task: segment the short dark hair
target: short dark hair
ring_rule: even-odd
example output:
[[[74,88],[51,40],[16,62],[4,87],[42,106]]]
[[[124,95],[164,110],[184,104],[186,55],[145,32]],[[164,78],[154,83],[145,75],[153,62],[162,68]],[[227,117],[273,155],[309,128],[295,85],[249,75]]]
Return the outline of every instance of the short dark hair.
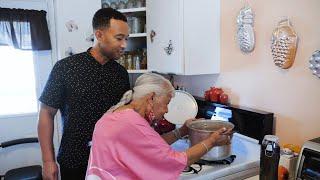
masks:
[[[104,8],[100,9],[95,13],[93,18],[92,21],[92,26],[94,30],[101,28],[109,27],[110,25],[110,20],[112,19],[121,20],[125,22],[127,22],[127,18],[120,12],[112,8]]]

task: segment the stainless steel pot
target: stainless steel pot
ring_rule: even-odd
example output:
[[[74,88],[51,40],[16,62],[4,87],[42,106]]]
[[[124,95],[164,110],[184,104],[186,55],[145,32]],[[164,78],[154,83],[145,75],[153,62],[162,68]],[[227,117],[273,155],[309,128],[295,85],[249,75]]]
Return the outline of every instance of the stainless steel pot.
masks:
[[[187,125],[189,133],[189,137],[191,144],[191,146],[195,145],[206,139],[214,132],[223,127],[234,129],[234,125],[231,123],[226,121],[214,120],[196,120],[198,121],[194,121]],[[209,152],[204,155],[201,159],[212,161],[217,160],[221,160],[226,158],[230,156],[231,154],[231,144],[228,145],[220,146],[213,147]],[[222,138],[229,138],[225,135],[224,134]]]

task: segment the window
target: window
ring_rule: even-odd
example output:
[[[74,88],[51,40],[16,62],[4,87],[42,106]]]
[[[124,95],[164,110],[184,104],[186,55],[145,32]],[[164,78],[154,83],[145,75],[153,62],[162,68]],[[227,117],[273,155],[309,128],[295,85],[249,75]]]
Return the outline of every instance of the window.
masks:
[[[10,46],[0,46],[0,116],[7,115],[11,115],[31,113],[37,113],[37,106],[36,87],[34,66],[33,55],[33,51],[27,51],[15,49]]]

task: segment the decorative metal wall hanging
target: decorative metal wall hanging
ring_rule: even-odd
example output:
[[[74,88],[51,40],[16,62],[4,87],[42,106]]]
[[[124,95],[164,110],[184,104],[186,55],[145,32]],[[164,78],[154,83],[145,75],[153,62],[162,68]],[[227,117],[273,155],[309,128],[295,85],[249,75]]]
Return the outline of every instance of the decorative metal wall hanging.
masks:
[[[67,22],[66,21],[65,25],[69,32],[72,32],[78,30],[78,26],[75,22],[74,20],[71,20]]]
[[[310,66],[309,67],[313,74],[319,78],[320,78],[320,51],[318,50],[316,50],[312,55],[309,61],[310,62]]]
[[[172,44],[172,40],[169,40],[168,46],[164,48],[165,51],[167,55],[171,55],[174,49]]]
[[[271,49],[273,58],[275,65],[281,68],[286,69],[290,68],[293,64],[295,57],[297,48],[298,38],[298,37],[293,28],[288,18],[281,20],[278,24],[277,28],[273,31],[272,36],[272,42]]]
[[[241,9],[239,14],[237,18],[237,38],[239,46],[241,51],[245,53],[249,53],[253,51],[254,50],[255,42],[254,27],[253,29],[254,23],[254,14],[251,8],[247,5],[245,7]]]

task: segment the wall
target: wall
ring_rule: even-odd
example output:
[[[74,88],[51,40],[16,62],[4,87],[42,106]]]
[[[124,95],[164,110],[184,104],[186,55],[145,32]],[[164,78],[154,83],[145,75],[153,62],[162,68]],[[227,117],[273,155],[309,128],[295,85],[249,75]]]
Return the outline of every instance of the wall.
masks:
[[[239,51],[236,41],[236,18],[240,9],[244,6],[244,1],[225,0],[221,0],[221,73],[217,75],[178,77],[176,79],[176,83],[187,87],[188,91],[195,95],[202,96],[205,90],[212,86],[221,86],[231,97],[231,103],[273,112],[275,113],[276,121],[275,132],[280,138],[281,143],[292,143],[301,144],[306,140],[320,136],[320,118],[319,114],[320,92],[320,79],[314,76],[308,68],[308,61],[311,55],[315,50],[320,49],[320,29],[317,24],[320,22],[320,0],[314,0],[303,1],[299,0],[271,0],[267,1],[257,0],[248,1],[255,13],[255,24],[256,44],[255,49],[250,55],[245,55]],[[291,69],[286,70],[282,70],[275,66],[273,62],[270,50],[271,34],[278,22],[284,16],[289,16],[296,31],[299,37],[299,43],[295,61]]]

